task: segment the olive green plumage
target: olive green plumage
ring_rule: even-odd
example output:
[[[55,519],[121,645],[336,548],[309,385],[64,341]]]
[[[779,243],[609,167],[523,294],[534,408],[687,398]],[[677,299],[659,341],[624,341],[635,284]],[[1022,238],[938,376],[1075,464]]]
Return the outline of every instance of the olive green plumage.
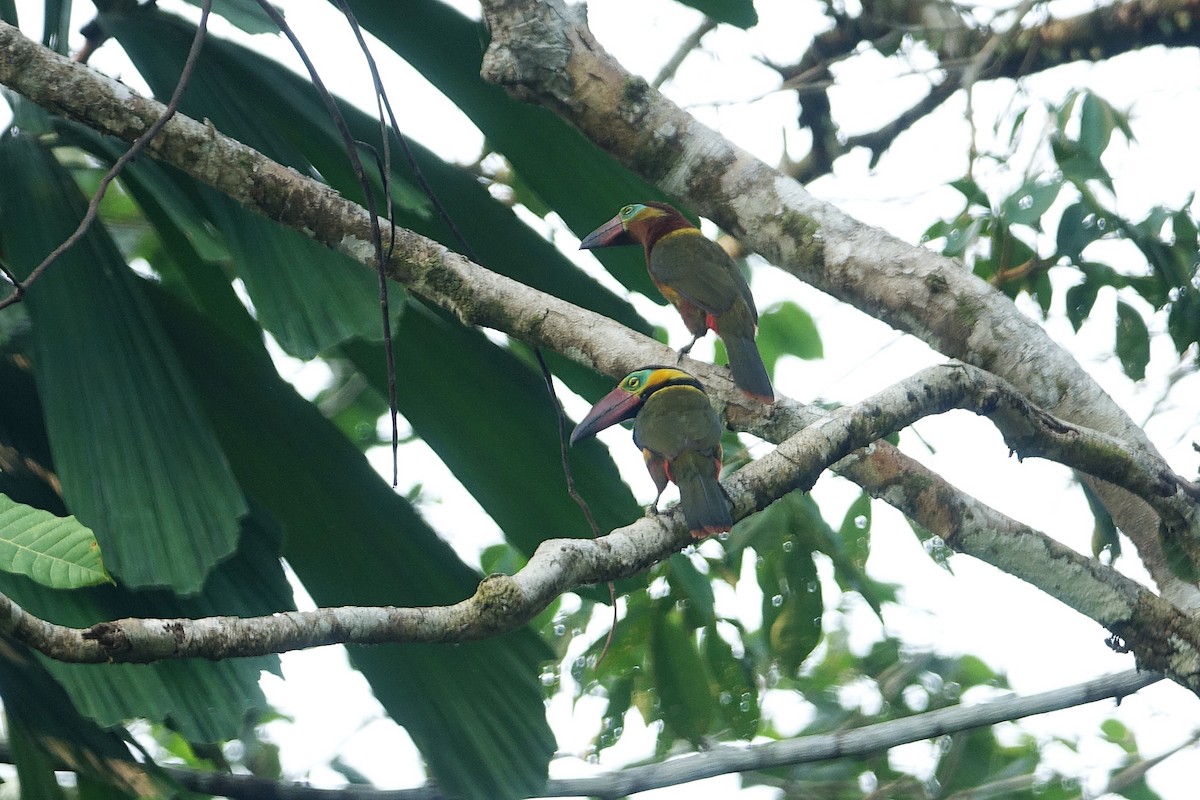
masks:
[[[706,238],[697,227],[670,205],[649,202],[625,206],[616,216],[583,239],[580,247],[586,249],[634,243],[642,243],[650,277],[665,298],[675,306],[694,339],[679,352],[684,355],[710,329],[720,335],[725,345],[735,383],[744,391],[768,403],[774,400],[773,389],[755,342],[758,318],[753,296],[738,266],[718,244]]]
[[[572,432],[572,444],[616,423],[634,418],[633,441],[642,451],[647,468],[658,490],[653,508],[670,481],[679,487],[681,506],[690,532],[694,538],[703,538],[731,529],[732,519],[726,496],[718,480],[721,466],[721,423],[699,381],[687,373],[671,367],[645,367],[630,374],[611,392],[599,401]]]

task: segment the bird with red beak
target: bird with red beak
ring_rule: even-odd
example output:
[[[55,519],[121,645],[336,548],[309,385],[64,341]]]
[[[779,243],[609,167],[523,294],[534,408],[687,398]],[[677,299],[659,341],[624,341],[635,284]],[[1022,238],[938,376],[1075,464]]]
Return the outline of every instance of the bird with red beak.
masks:
[[[663,296],[676,308],[694,339],[680,351],[681,357],[711,329],[722,337],[735,384],[746,393],[766,403],[774,402],[773,389],[755,341],[758,315],[750,289],[738,266],[717,243],[705,237],[702,232],[677,210],[665,203],[648,202],[626,205],[617,215],[583,239],[579,248],[588,249],[640,243],[643,247],[650,277]]]
[[[721,467],[721,422],[700,382],[688,373],[672,367],[648,366],[629,374],[607,395],[599,401],[573,431],[570,440],[572,445],[613,425],[633,418],[633,442],[641,449],[648,470],[659,492],[650,508],[655,510],[668,482],[674,482],[679,489],[681,506],[689,531],[694,538],[701,539],[729,530],[733,523],[727,497],[718,480]]]

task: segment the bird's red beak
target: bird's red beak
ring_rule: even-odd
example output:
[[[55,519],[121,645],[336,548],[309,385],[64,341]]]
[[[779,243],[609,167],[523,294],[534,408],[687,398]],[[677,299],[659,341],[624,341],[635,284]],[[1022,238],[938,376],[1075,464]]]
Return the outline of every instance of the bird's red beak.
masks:
[[[624,228],[619,214],[586,236],[580,243],[580,249],[592,249],[616,245],[635,244],[634,240]]]
[[[641,397],[618,386],[596,403],[586,416],[574,429],[570,438],[571,445],[613,425],[633,417],[637,414],[643,402]]]

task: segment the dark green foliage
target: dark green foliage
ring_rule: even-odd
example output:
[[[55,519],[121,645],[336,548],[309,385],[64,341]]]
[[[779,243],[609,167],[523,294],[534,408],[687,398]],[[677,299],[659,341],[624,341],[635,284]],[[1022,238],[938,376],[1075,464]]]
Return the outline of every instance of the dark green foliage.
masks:
[[[680,0],[686,5],[692,6],[717,22],[722,22],[731,24],[741,28],[750,28],[758,23],[758,16],[751,0]]]
[[[756,342],[768,372],[772,372],[780,356],[791,355],[804,359],[818,359],[823,357],[823,348],[819,332],[811,315],[805,310],[790,300],[761,311]]]
[[[225,336],[165,294],[156,298],[163,316],[174,321],[169,333],[191,371],[209,376],[199,395],[247,493],[277,516],[287,533],[283,555],[319,605],[421,605],[454,603],[473,592],[479,575],[462,563],[403,499],[390,490],[349,440],[281,380],[261,347],[247,347]],[[412,735],[438,778],[456,791],[473,796],[514,796],[537,784],[553,749],[535,678],[536,666],[550,656],[547,647],[528,630],[486,641],[450,647],[399,645],[351,649],[351,661],[364,673],[381,703]]]
[[[669,600],[652,603],[650,614],[651,628],[649,665],[655,688],[657,710],[666,725],[660,738],[659,753],[665,753],[678,736],[699,747],[712,724],[716,701],[707,672],[707,667],[700,654],[694,629],[684,624],[684,613]]]
[[[32,780],[27,796],[22,784],[22,796],[53,798],[59,797],[51,769],[65,767],[76,772],[83,778],[101,782],[119,798],[171,794],[173,786],[158,775],[153,767],[146,768],[136,762],[119,736],[104,730],[78,712],[64,691],[43,668],[41,662],[19,644],[6,637],[0,641],[0,692],[21,780]]]
[[[220,16],[247,33],[256,34],[277,32],[278,28],[256,0],[212,0],[212,12]],[[202,4],[196,0],[185,0],[191,4],[198,7]],[[282,14],[283,10],[277,9]]]
[[[208,425],[197,407],[189,383],[118,252],[103,228],[95,228],[47,274],[26,304],[35,330],[33,362],[55,462],[71,512],[98,535],[109,571],[132,587],[169,586],[184,594],[198,591],[209,571],[236,548],[239,518],[245,512],[244,502]],[[84,210],[84,202],[71,178],[44,148],[28,136],[6,136],[0,143],[0,205],[5,221],[2,245],[13,268],[23,277],[73,231]]]
[[[592,536],[580,509],[566,495],[555,412],[540,375],[529,365],[477,332],[450,321],[443,315],[415,303],[396,328],[396,369],[398,375],[424,375],[424,380],[398,383],[397,408],[416,434],[429,444],[508,536],[527,556],[548,536]],[[614,465],[597,442],[572,450],[575,479],[592,505],[602,531],[626,524],[641,512],[627,489],[619,480]],[[360,341],[347,344],[343,351],[381,397],[386,390],[383,347]],[[480,397],[474,392],[463,392],[462,375],[471,374],[474,385],[486,388],[490,398],[487,413],[480,413]],[[481,453],[508,453],[506,469],[497,470],[494,463],[480,457]],[[545,487],[541,498],[529,488],[535,486]]]
[[[1141,315],[1130,304],[1118,300],[1117,307],[1116,340],[1116,353],[1126,374],[1134,380],[1141,380],[1145,375],[1145,368],[1150,358],[1149,332]]]
[[[506,158],[524,183],[580,237],[614,215],[624,204],[648,200],[669,200],[660,191],[622,167],[566,123],[543,108],[517,102],[501,88],[483,81],[479,73],[488,35],[481,24],[468,19],[439,0],[408,0],[404,14],[396,14],[392,5],[371,0],[352,0],[349,4],[361,24],[412,65],[468,115],[495,150]],[[642,254],[634,248],[613,248],[597,255],[623,285],[661,302],[649,279]],[[564,180],[564,165],[569,165],[569,180]],[[567,297],[592,309],[594,305]],[[492,262],[485,256],[482,262],[491,268]]]
[[[1047,272],[1053,265],[1078,271],[1081,280],[1065,291],[1067,317],[1077,332],[1090,315],[1101,292],[1108,287],[1127,297],[1138,295],[1156,312],[1165,312],[1168,331],[1180,356],[1200,340],[1200,289],[1195,285],[1200,256],[1197,244],[1197,221],[1190,215],[1191,196],[1178,209],[1154,208],[1141,221],[1124,217],[1103,197],[1112,195],[1113,181],[1101,159],[1119,132],[1126,142],[1133,138],[1126,116],[1091,92],[1073,92],[1059,105],[1050,109],[1055,128],[1050,137],[1050,151],[1059,171],[1051,177],[1034,176],[1008,196],[994,201],[969,178],[951,183],[967,201],[964,210],[956,219],[940,221],[927,228],[925,239],[941,239],[944,254],[964,259],[979,276],[994,283],[1012,297],[1024,291],[1036,299],[1045,315],[1050,311],[1053,290]],[[1150,357],[1147,324],[1142,312],[1123,299],[1117,302],[1115,351],[1125,372],[1132,380],[1142,380]],[[1033,249],[1034,238],[1023,231],[1042,232],[1044,216],[1064,194],[1071,198],[1059,216],[1055,236],[1056,252],[1042,257]],[[1089,246],[1101,242],[1126,241],[1135,248],[1142,262],[1130,270],[1129,259],[1108,263],[1097,260],[1102,252]],[[1024,122],[1021,113],[1013,130],[1014,138]]]

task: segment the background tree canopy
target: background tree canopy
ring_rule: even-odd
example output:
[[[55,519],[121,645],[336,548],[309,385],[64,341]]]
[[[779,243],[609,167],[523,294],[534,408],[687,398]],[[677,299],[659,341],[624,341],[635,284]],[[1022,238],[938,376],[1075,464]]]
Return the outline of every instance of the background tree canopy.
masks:
[[[274,712],[259,683],[285,649],[338,640],[388,716],[407,732],[438,792],[468,798],[623,794],[736,771],[748,797],[1183,797],[1168,757],[1195,748],[1200,550],[1195,452],[1200,321],[1195,148],[1198,22],[1188,4],[1121,2],[1084,10],[1031,1],[1006,9],[933,2],[838,4],[695,0],[593,5],[591,20],[558,0],[347,2],[283,7],[339,99],[337,122],[270,17],[252,0],[221,1],[178,106],[194,126],[171,125],[108,188],[95,225],[43,272],[35,268],[77,228],[103,175],[153,118],[135,95],[173,96],[197,32],[195,6],[98,2],[81,39],[67,3],[0,3],[0,81],[10,113],[0,143],[0,262],[12,296],[0,310],[0,686],[21,797],[153,796],[182,790],[253,797],[262,784],[328,770],[365,784],[384,766],[347,759],[286,769],[291,725]],[[687,333],[650,283],[638,247],[575,256],[576,241],[629,201],[673,201],[739,257],[762,313],[758,342],[781,399],[768,410],[732,388],[720,343],[701,343],[686,366],[704,380],[726,420],[725,473],[739,523],[728,537],[688,546],[680,515],[638,523],[652,490],[624,430],[570,452],[571,478],[607,539],[598,545],[564,478],[559,421],[533,351],[539,348],[574,419],[632,368],[673,358]],[[432,609],[425,632],[382,636],[359,617],[268,617],[260,632],[317,621],[311,638],[278,647],[250,636],[204,658],[135,657],[162,629],[74,658],[18,610],[76,629],[122,618],[266,617],[314,602],[319,607],[446,607],[470,597],[460,624]],[[940,710],[1004,698],[1016,663],[1028,693],[1138,666],[1174,680],[1055,727],[1011,722],[1029,709],[950,724]],[[379,285],[361,213],[305,179],[389,213],[388,304],[400,429],[399,491],[389,486],[388,378]],[[384,147],[368,77],[341,11],[369,33],[400,130]],[[1154,676],[1065,692],[1040,711],[1136,691]],[[43,53],[71,53],[128,81],[129,90]],[[805,757],[799,750],[861,727],[864,742]],[[613,577],[619,617],[606,650]],[[545,540],[580,559],[553,563]],[[345,136],[366,168],[356,176]]]

